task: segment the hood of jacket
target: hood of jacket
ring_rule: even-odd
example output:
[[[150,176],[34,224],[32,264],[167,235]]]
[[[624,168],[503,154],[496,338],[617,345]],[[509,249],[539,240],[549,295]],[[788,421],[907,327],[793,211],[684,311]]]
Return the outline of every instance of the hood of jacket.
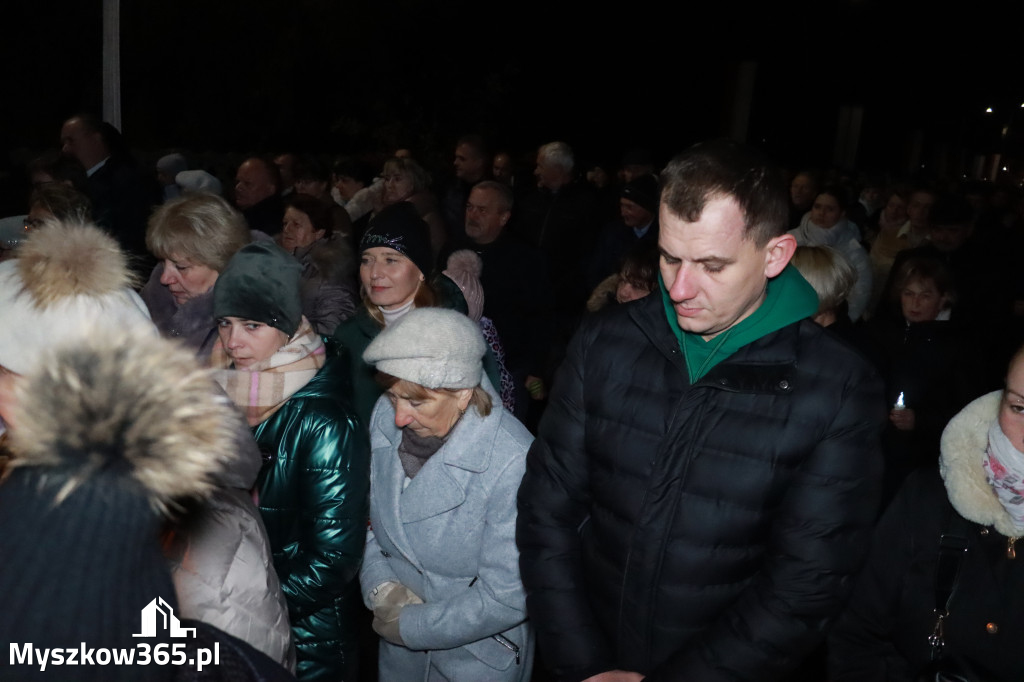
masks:
[[[857,227],[845,218],[841,218],[837,223],[830,228],[823,228],[812,222],[808,212],[802,219],[799,226],[789,232],[797,239],[799,245],[825,245],[837,248],[851,241],[859,242],[859,233]]]
[[[967,520],[986,526],[992,526],[1001,534],[1007,537],[1014,537],[1019,535],[1011,517],[1004,509],[988,482],[983,466],[983,460],[988,444],[988,431],[992,423],[997,417],[1003,391],[994,391],[971,402],[949,422],[942,435],[941,442],[940,471],[951,503],[957,512]]]

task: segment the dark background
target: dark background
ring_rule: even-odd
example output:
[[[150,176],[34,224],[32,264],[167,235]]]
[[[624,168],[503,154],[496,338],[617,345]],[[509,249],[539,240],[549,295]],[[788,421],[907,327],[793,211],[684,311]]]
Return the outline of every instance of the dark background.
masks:
[[[747,138],[790,167],[832,165],[841,107],[862,107],[863,119],[855,163],[857,169],[908,172],[925,166],[945,174],[971,173],[983,157],[1000,153],[1013,174],[1024,115],[1024,81],[1019,74],[1021,2],[960,3],[951,9],[872,0],[810,3],[650,2],[585,3],[529,0],[502,2],[395,0],[122,0],[122,129],[131,147],[154,154],[177,147],[200,152],[299,151],[354,153],[408,146],[429,166],[447,170],[455,137],[470,131],[482,131],[495,146],[523,152],[553,139],[567,140],[585,160],[617,162],[624,147],[642,144],[664,158],[698,140],[730,133],[739,64],[752,61],[756,70]],[[62,120],[79,110],[101,110],[101,0],[17,0],[5,2],[4,79],[0,151],[8,173],[17,173],[26,156],[56,144]]]

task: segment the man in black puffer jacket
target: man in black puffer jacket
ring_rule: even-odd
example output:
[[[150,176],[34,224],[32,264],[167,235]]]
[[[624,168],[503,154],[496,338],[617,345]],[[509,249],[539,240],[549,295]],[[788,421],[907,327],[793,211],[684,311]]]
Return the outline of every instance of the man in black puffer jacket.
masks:
[[[780,679],[800,664],[841,609],[864,556],[879,497],[881,460],[878,436],[886,414],[880,383],[861,356],[806,318],[816,312],[817,296],[788,263],[796,244],[786,232],[786,190],[779,174],[751,151],[729,142],[698,145],[674,160],[664,172],[660,211],[661,291],[588,322],[576,336],[558,376],[519,494],[518,541],[529,614],[538,634],[542,655],[558,680],[605,682],[648,680],[723,681]]]

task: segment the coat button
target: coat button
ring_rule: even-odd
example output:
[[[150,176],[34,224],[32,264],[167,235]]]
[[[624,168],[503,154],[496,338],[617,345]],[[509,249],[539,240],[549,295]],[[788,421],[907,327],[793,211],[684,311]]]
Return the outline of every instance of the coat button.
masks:
[[[779,382],[778,387],[782,390],[784,391],[789,389],[790,387],[790,383],[786,380],[784,379]]]
[[[980,530],[980,535],[985,536],[989,535],[989,529],[987,528],[983,528],[981,529]]]
[[[986,623],[986,632],[990,635],[994,635],[998,633],[999,629],[997,624],[993,622]]]
[[[729,384],[729,380],[725,378],[723,378],[718,381],[719,385],[723,386],[728,386]]]
[[[390,558],[391,556],[390,554],[382,549],[381,552],[382,555],[386,558]]]

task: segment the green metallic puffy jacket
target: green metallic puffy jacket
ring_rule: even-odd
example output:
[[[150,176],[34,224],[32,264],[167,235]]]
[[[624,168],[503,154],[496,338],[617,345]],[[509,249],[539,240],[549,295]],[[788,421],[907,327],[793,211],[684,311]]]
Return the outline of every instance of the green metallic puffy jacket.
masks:
[[[287,603],[297,651],[297,675],[300,680],[354,680],[356,674],[357,616],[363,608],[358,589],[358,574],[365,543],[368,513],[369,457],[367,431],[342,396],[346,385],[343,364],[333,359],[329,350],[327,363],[306,386],[299,390],[273,415],[252,430],[266,461],[258,479],[259,507],[268,533],[275,566]]]

